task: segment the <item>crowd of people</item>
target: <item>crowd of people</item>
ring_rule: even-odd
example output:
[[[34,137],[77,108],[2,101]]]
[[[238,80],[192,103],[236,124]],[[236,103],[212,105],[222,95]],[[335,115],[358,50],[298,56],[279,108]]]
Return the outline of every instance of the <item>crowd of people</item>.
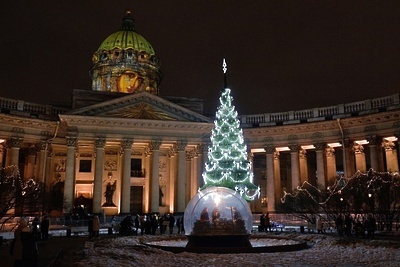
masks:
[[[49,235],[50,220],[48,216],[44,216],[40,219],[34,217],[30,228],[26,219],[21,219],[14,233],[14,238],[10,247],[10,253],[13,257],[15,262],[14,266],[38,266],[38,256],[37,241],[48,239]],[[173,214],[169,213],[162,215],[158,214],[142,215],[137,214],[124,217],[122,221],[118,222],[114,216],[111,220],[111,227],[117,226],[120,235],[155,235],[156,233],[163,234],[184,234],[184,217],[180,216],[176,218]],[[376,222],[374,216],[371,214],[363,216],[362,215],[340,214],[336,217],[335,224],[338,236],[374,238],[374,234],[376,230]],[[100,218],[97,215],[89,217],[88,226],[89,239],[98,238],[100,229]],[[260,215],[259,232],[264,232],[271,231],[273,227],[273,223],[270,218],[269,213]],[[316,218],[316,227],[317,233],[324,233],[324,226],[322,218]],[[205,220],[209,220],[208,210],[205,208],[201,215],[201,219]],[[218,216],[214,211],[211,218]]]
[[[36,217],[30,222],[24,219],[20,220],[14,232],[14,238],[10,247],[10,253],[13,257],[14,261],[14,266],[18,267],[22,266],[26,267],[34,267],[38,266],[38,258],[39,254],[37,244],[38,241],[43,240],[47,240],[49,237],[50,217],[44,216],[40,219]],[[119,234],[124,235],[150,234],[155,235],[158,229],[160,234],[176,234],[184,234],[184,229],[183,216],[175,218],[173,214],[169,213],[162,215],[159,214],[126,216],[122,221],[118,223],[115,217],[111,219],[112,226],[118,226]],[[98,238],[101,225],[99,216],[95,215],[93,216],[89,216],[87,222],[87,227],[89,239]]]
[[[118,231],[120,235],[136,235],[140,234],[142,235],[146,234],[151,235],[155,235],[158,229],[160,234],[167,234],[165,233],[173,234],[175,233],[180,234],[184,233],[183,217],[177,217],[175,220],[174,214],[169,213],[162,215],[159,214],[143,215],[136,214],[135,216],[130,215],[126,216],[118,225]],[[175,227],[178,231],[174,232]]]
[[[344,235],[348,237],[352,236],[359,237],[365,237],[370,239],[374,238],[374,236],[376,229],[376,221],[373,215],[369,214],[366,216],[359,215],[355,216],[348,214],[342,215],[344,214],[339,214],[337,217],[335,222],[338,235],[343,237]]]

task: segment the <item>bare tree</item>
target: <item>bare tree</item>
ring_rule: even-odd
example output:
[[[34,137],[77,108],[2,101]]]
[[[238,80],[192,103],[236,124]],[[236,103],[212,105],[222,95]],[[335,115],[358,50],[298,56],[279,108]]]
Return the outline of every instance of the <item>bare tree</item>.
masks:
[[[43,212],[45,208],[45,188],[43,183],[34,179],[22,180],[17,166],[11,166],[0,169],[0,220],[2,229],[4,224],[16,217],[22,217],[32,215],[36,215]]]
[[[315,218],[323,213],[328,221],[334,220],[338,214],[345,213],[351,213],[356,215],[369,213],[374,215],[381,230],[392,230],[393,222],[399,222],[400,218],[400,177],[398,173],[378,172],[371,169],[365,173],[358,172],[350,178],[338,177],[333,185],[321,190],[314,186],[306,182],[290,193],[285,193],[281,204],[277,206],[277,210],[292,214],[311,223],[315,223]]]

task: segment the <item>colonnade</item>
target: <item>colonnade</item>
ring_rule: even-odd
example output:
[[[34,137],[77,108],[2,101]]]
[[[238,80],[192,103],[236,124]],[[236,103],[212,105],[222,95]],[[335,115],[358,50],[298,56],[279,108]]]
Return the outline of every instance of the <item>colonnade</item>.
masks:
[[[198,188],[202,185],[202,174],[207,146],[200,144],[194,145],[184,141],[179,141],[163,148],[160,140],[150,140],[143,152],[143,169],[147,170],[144,178],[143,203],[143,212],[159,212],[160,164],[161,157],[166,157],[165,161],[168,165],[167,184],[164,184],[168,192],[165,192],[167,209],[176,212],[184,212],[187,203],[197,192]],[[77,193],[76,184],[79,179],[79,173],[76,168],[79,163],[80,152],[87,148],[88,143],[92,143],[92,157],[94,169],[91,182],[92,186],[93,207],[92,212],[98,214],[102,212],[102,201],[104,193],[104,180],[107,175],[104,165],[109,140],[105,138],[95,138],[91,141],[86,140],[80,143],[77,137],[66,136],[64,144],[57,144],[59,150],[64,150],[65,162],[65,174],[63,178],[64,185],[63,198],[64,213],[72,210]],[[51,152],[51,147],[44,141],[40,141],[35,145],[24,143],[24,139],[20,137],[15,137],[0,143],[0,164],[4,162],[3,167],[13,165],[23,167],[23,178],[39,178],[48,184],[54,179],[54,160],[54,156]],[[132,154],[135,144],[133,139],[124,139],[119,142],[119,164],[116,178],[119,182],[119,191],[117,203],[119,203],[119,213],[126,214],[131,213],[131,162]],[[19,162],[20,156],[20,149],[23,144],[26,149],[25,162]],[[114,145],[117,141],[111,140]],[[49,150],[46,156],[47,145]]]
[[[297,144],[289,145],[290,161],[290,178],[287,190],[293,190],[306,181],[310,182],[310,177],[316,178],[316,184],[321,188],[327,188],[336,178],[338,164],[343,167],[344,176],[351,177],[356,171],[367,172],[369,167],[377,171],[399,172],[399,165],[397,149],[399,143],[398,139],[389,139],[376,136],[369,136],[364,143],[346,140],[338,148],[323,142],[314,143],[312,148],[315,152],[316,176],[310,172],[307,155],[310,151]],[[147,170],[144,178],[143,207],[143,212],[159,212],[160,182],[160,163],[162,159],[168,166],[167,178],[163,185],[166,189],[165,196],[165,205],[167,210],[171,212],[184,212],[187,203],[197,192],[198,188],[203,185],[202,173],[207,153],[207,144],[190,144],[186,141],[179,141],[165,146],[160,140],[149,140],[146,148],[143,152],[143,169]],[[95,138],[89,142],[85,139],[85,143],[91,143],[94,166],[92,181],[93,213],[101,213],[104,190],[103,182],[107,174],[104,167],[105,155],[111,141],[114,145],[119,142],[119,162],[117,174],[119,183],[119,190],[117,202],[119,206],[119,213],[124,214],[131,213],[131,159],[135,143],[133,139],[125,139],[118,141],[101,138]],[[0,144],[0,163],[3,167],[12,165],[23,167],[23,178],[37,178],[46,183],[48,190],[54,175],[52,147],[44,141],[39,141],[35,144],[25,144],[23,137],[13,137]],[[65,150],[64,203],[65,212],[71,210],[77,193],[76,188],[76,182],[79,178],[76,170],[79,154],[79,150],[83,149],[77,137],[66,136],[64,144],[58,144],[58,148]],[[267,187],[266,191],[268,211],[274,211],[276,204],[282,196],[282,189],[280,156],[283,152],[277,147],[271,145],[265,147]],[[25,162],[19,162],[20,156],[20,149],[24,144]],[[336,153],[342,153],[341,162],[337,162]]]
[[[315,143],[312,148],[315,152],[316,166],[316,177],[309,173],[307,161],[307,150],[301,146],[296,144],[289,145],[290,161],[290,186],[289,190],[293,191],[300,185],[312,178],[316,178],[316,185],[320,188],[325,188],[334,182],[337,176],[337,166],[336,153],[342,150],[343,155],[342,157],[343,175],[350,178],[356,171],[367,172],[369,167],[377,171],[398,172],[399,168],[398,155],[396,145],[399,141],[373,136],[366,138],[366,142],[361,142],[346,140],[341,146],[337,147],[321,142]],[[282,196],[282,191],[280,167],[280,149],[271,145],[264,147],[266,158],[266,170],[265,170],[267,181],[266,195],[268,200],[267,205],[268,211],[275,211],[275,206]],[[369,155],[365,154],[365,146],[368,146]],[[369,156],[368,163],[367,167],[367,158]]]

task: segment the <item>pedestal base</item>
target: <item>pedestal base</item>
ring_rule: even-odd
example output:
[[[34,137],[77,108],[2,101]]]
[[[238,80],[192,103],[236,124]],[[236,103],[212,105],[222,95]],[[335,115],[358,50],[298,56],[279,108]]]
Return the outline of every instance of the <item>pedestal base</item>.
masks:
[[[104,214],[107,216],[118,215],[118,207],[102,207],[103,211],[104,209]]]
[[[196,235],[191,235],[187,236],[188,240],[186,247],[252,247],[252,246],[249,240],[250,234],[246,235],[206,235],[202,236]]]

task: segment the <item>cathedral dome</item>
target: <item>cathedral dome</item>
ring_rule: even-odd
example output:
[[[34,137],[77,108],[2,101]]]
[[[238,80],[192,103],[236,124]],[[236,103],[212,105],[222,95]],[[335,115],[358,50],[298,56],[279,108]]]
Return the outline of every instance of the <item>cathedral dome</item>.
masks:
[[[151,45],[144,37],[137,33],[133,31],[119,31],[112,34],[105,39],[98,49],[100,52],[105,50],[108,51],[112,50],[117,49],[125,50],[132,49],[139,52],[145,52],[150,55],[156,55]]]
[[[145,52],[150,55],[155,55],[155,51],[151,45],[144,37],[134,31],[134,20],[131,16],[129,10],[126,15],[123,19],[121,30],[114,33],[108,36],[102,43],[99,47],[97,51],[98,52],[106,51],[110,51],[115,49],[119,49],[124,50],[132,49],[139,52]]]
[[[120,30],[108,36],[101,44],[92,57],[93,66],[90,71],[90,75],[92,79],[92,90],[97,91],[105,91],[131,93],[146,91],[158,95],[159,91],[158,88],[163,75],[160,70],[160,61],[155,52],[151,44],[141,35],[134,31],[134,21],[130,11],[128,11],[122,21],[122,26]]]

